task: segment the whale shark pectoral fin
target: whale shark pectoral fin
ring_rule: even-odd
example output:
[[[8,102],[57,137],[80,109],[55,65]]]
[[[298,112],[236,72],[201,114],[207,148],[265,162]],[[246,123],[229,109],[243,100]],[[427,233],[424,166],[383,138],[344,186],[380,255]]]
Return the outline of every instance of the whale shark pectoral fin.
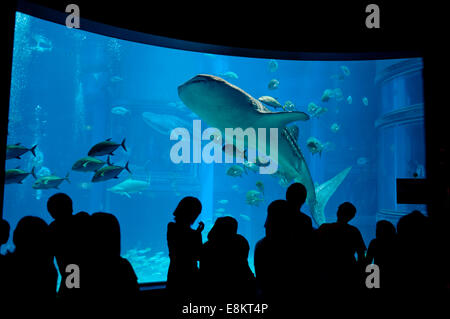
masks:
[[[299,121],[305,121],[310,119],[309,115],[303,112],[293,111],[295,112],[269,112],[271,113],[260,112],[261,118],[259,122],[260,126],[258,127],[277,127],[284,128],[288,124],[292,122]]]
[[[122,192],[121,195],[125,195],[126,197],[131,198],[130,194],[127,192]]]
[[[324,209],[329,199],[334,193],[339,186],[348,174],[352,167],[350,166],[345,169],[339,173],[334,177],[315,188],[316,196],[316,201],[312,208],[312,216],[314,220],[319,227],[325,221]]]

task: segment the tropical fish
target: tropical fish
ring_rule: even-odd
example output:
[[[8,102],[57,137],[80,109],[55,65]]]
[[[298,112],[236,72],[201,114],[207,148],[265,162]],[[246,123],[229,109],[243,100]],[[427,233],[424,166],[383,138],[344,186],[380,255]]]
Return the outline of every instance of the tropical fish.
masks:
[[[369,104],[368,99],[367,97],[363,97],[362,100],[363,104],[366,106],[368,106],[368,102]]]
[[[157,113],[149,112],[142,112],[142,116],[145,123],[152,128],[163,135],[170,136],[172,130],[179,127],[186,128],[192,125],[192,123],[190,124],[186,121],[177,116],[173,115]]]
[[[269,90],[273,90],[277,89],[279,85],[279,81],[277,79],[273,79],[269,81],[268,88]]]
[[[292,131],[286,130],[286,125],[292,122],[309,120],[309,116],[305,113],[296,111],[292,112],[272,112],[259,101],[241,89],[218,77],[210,75],[202,74],[194,77],[178,87],[178,95],[185,105],[195,113],[211,127],[217,128],[224,134],[226,128],[246,128],[250,127],[267,129],[277,127],[281,132],[278,137],[278,167],[277,176],[289,182],[294,180],[303,184],[307,190],[307,202],[314,220],[318,226],[325,222],[324,208],[328,200],[347,175],[351,168],[347,168],[330,180],[315,188],[306,162],[297,143],[298,136],[293,135]],[[266,149],[270,155],[270,144],[267,138]]]
[[[286,101],[283,107],[284,110],[287,111],[293,111],[295,110],[295,106],[293,102],[289,100],[287,101]]]
[[[276,99],[270,96],[262,96],[258,98],[258,100],[269,106],[276,108],[284,108]]]
[[[32,186],[32,188],[37,189],[50,189],[52,188],[59,189],[58,187],[65,179],[69,184],[70,182],[69,178],[69,174],[68,172],[64,178],[53,175],[44,176],[37,178]],[[32,174],[36,179],[36,176],[32,170]]]
[[[133,178],[129,178],[124,181],[106,190],[117,194],[126,196],[129,198],[131,198],[130,194],[137,193],[139,193],[148,189],[150,185],[150,181],[146,181],[131,179]]]
[[[34,167],[33,167],[31,172],[26,172],[18,168],[6,170],[5,175],[5,184],[14,184],[12,183],[22,184],[22,182],[28,175],[33,174],[34,174]]]
[[[126,163],[124,167],[113,165],[110,161],[108,156],[107,162],[108,166],[103,167],[96,171],[91,181],[93,182],[97,182],[104,181],[115,178],[118,178],[118,176],[124,169],[127,170],[131,175],[131,172],[128,167],[128,162]]]
[[[72,170],[83,172],[95,172],[106,164],[106,162],[96,158],[94,157],[88,156],[80,159],[75,162],[72,167]]]
[[[20,156],[29,151],[33,154],[34,158],[36,156],[35,151],[37,145],[35,145],[31,148],[27,148],[23,146],[20,145],[20,143],[16,143],[18,144],[11,145],[7,145],[6,156],[6,160],[14,158],[20,159]]]
[[[111,109],[111,113],[117,115],[121,115],[121,116],[125,115],[130,112],[127,108],[120,106],[116,106]]]
[[[242,177],[244,170],[241,166],[237,165],[233,165],[227,170],[226,174],[229,176],[236,177]]]
[[[269,71],[273,73],[274,72],[278,69],[278,64],[276,60],[272,59],[268,62],[268,67]]]
[[[127,150],[125,146],[125,137],[123,140],[121,144],[111,141],[111,138],[108,138],[108,139],[93,146],[88,153],[89,156],[95,156],[110,155],[114,155],[113,153],[120,145],[126,152]]]
[[[259,206],[259,203],[263,201],[263,199],[261,196],[261,192],[260,192],[256,190],[249,190],[246,194],[246,203],[249,205],[255,206]]]

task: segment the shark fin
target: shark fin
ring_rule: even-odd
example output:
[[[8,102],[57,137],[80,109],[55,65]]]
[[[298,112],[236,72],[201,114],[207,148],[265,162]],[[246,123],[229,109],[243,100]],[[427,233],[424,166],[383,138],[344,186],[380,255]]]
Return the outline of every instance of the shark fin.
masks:
[[[309,115],[303,112],[294,111],[292,112],[272,112],[268,113],[260,112],[261,116],[259,123],[258,122],[259,127],[275,127],[284,128],[288,124],[292,122],[299,121],[305,121],[310,119]]]
[[[126,192],[123,192],[122,194],[129,198],[131,198],[130,194]]]
[[[312,217],[318,226],[326,222],[325,221],[324,209],[328,201],[345,178],[348,174],[352,167],[350,166],[345,169],[339,173],[334,177],[315,188],[316,198],[316,203],[310,207],[312,213]]]

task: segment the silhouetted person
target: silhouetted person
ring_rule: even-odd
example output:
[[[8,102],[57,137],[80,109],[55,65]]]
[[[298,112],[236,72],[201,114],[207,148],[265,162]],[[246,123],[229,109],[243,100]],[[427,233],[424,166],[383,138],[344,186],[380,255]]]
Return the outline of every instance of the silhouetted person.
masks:
[[[380,288],[385,289],[392,289],[394,286],[397,268],[398,245],[395,226],[390,222],[385,220],[377,221],[376,228],[376,238],[371,241],[367,250],[366,259],[367,264],[375,263],[380,268]]]
[[[311,293],[311,290],[314,284],[315,276],[314,272],[317,267],[314,265],[315,259],[314,253],[315,249],[313,239],[313,232],[312,221],[310,217],[302,212],[301,209],[307,198],[307,191],[305,186],[300,183],[293,183],[288,188],[286,192],[286,200],[289,206],[292,215],[286,228],[287,232],[289,227],[293,237],[293,244],[295,245],[293,253],[293,265],[296,271],[291,280],[296,284],[297,288],[296,289],[298,294],[307,295]]]
[[[2,254],[0,254],[0,298],[2,297],[4,293],[7,293],[3,290],[6,288],[6,281],[8,277],[8,273],[9,271],[7,263],[8,263],[8,257]],[[10,232],[10,226],[8,222],[6,220],[0,219],[0,247],[8,241]]]
[[[5,220],[4,219],[0,219],[0,249],[2,245],[6,244],[9,238],[10,232],[10,227],[9,223]]]
[[[339,206],[337,213],[337,222],[322,224],[317,231],[317,241],[320,266],[319,283],[325,290],[340,292],[346,290],[352,291],[363,286],[362,278],[366,246],[358,229],[347,223],[356,215],[356,207],[349,202],[345,202]],[[354,258],[357,253],[358,259]]]
[[[89,259],[80,271],[80,289],[86,289],[89,296],[103,301],[131,301],[138,296],[139,288],[136,275],[131,265],[128,260],[120,256],[121,246],[120,226],[116,217],[111,214],[102,212],[98,212],[90,215],[91,234],[89,251],[88,253]],[[78,217],[87,218],[83,213]],[[117,304],[112,304],[111,307],[117,307]]]
[[[270,301],[277,301],[282,300],[291,295],[293,290],[297,288],[292,279],[296,276],[296,254],[295,250],[296,244],[292,239],[292,234],[288,231],[291,221],[291,212],[288,203],[284,200],[275,200],[268,206],[267,213],[267,218],[264,226],[266,235],[264,238],[257,242],[255,249],[254,258],[255,271],[258,287],[262,295],[263,299]]]
[[[434,280],[433,278],[435,270],[433,268],[434,260],[432,254],[429,229],[428,218],[416,210],[400,218],[397,225],[397,229],[399,249],[399,261],[398,284],[400,288],[409,291],[413,290],[422,291],[432,287]]]
[[[237,233],[238,224],[236,220],[230,216],[218,218],[208,235],[208,240],[203,246],[200,261],[200,271],[202,282],[202,292],[207,299],[211,301],[225,302],[238,301],[250,301],[255,297],[256,289],[254,276],[248,264],[248,255],[250,247],[246,239]]]
[[[49,228],[46,222],[40,218],[31,216],[26,216],[19,221],[13,234],[13,242],[15,246],[15,251],[8,256],[10,265],[9,272],[9,286],[10,292],[8,297],[15,301],[26,300],[42,300],[51,301],[55,299],[56,294],[57,276],[57,272],[53,262],[53,256],[50,249],[49,232]]]
[[[169,222],[167,229],[167,239],[169,251],[170,262],[167,279],[167,289],[172,300],[175,301],[182,301],[197,295],[196,289],[199,284],[199,271],[197,263],[200,257],[202,245],[202,238],[201,233],[205,226],[201,221],[197,229],[193,230],[191,226],[197,218],[201,212],[202,208],[201,202],[196,197],[185,197],[180,201],[173,214],[175,218],[175,222]]]

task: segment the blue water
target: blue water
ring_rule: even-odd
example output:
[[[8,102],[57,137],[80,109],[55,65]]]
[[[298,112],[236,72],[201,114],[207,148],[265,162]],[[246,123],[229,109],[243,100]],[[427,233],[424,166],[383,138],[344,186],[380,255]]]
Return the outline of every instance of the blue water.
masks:
[[[30,174],[21,184],[6,184],[3,217],[9,221],[13,230],[20,217],[33,214],[51,222],[46,206],[47,199],[56,192],[65,192],[73,198],[75,211],[105,211],[114,214],[120,222],[122,238],[122,255],[132,263],[140,282],[164,281],[166,277],[169,261],[166,240],[166,227],[179,200],[189,194],[202,200],[203,210],[198,220],[205,222],[204,239],[217,216],[230,215],[239,221],[239,232],[247,238],[251,247],[249,262],[253,269],[253,250],[257,241],[263,237],[267,205],[273,200],[283,198],[287,187],[280,185],[278,178],[249,171],[240,177],[227,176],[226,172],[232,164],[174,164],[168,155],[175,142],[169,139],[170,130],[178,123],[184,123],[191,130],[193,120],[198,118],[178,98],[177,87],[199,73],[219,75],[232,70],[239,78],[225,78],[256,98],[265,95],[271,95],[283,104],[290,99],[298,111],[308,112],[307,106],[311,101],[329,111],[304,122],[297,122],[300,134],[298,142],[315,183],[320,184],[330,179],[347,167],[352,166],[351,171],[330,199],[325,209],[326,221],[334,221],[338,204],[349,200],[358,208],[357,216],[350,222],[359,228],[367,245],[374,236],[377,213],[380,209],[399,209],[395,202],[395,189],[383,190],[380,176],[393,182],[397,177],[410,177],[424,162],[423,122],[416,122],[400,133],[378,132],[375,123],[392,99],[409,106],[423,101],[421,78],[406,79],[403,84],[382,90],[375,80],[378,69],[396,61],[297,61],[277,60],[278,68],[273,73],[269,69],[269,59],[263,59],[216,55],[178,50],[120,40],[62,26],[18,13],[16,22],[9,120],[8,144],[20,143],[28,147],[37,144],[36,158],[29,151],[19,159],[6,160],[6,169],[19,167],[28,172],[33,168],[41,176],[51,174],[63,177],[69,172],[70,183],[63,181],[59,189],[37,190],[31,187],[34,181]],[[92,173],[71,171],[73,163],[86,155],[93,145],[108,138],[119,143],[126,137],[127,153],[120,147],[114,152],[113,163],[122,166],[128,161],[132,179],[150,182],[148,188],[128,195],[113,193],[107,189],[129,178],[128,172],[124,171],[115,179],[97,183],[91,183]],[[257,180],[264,184],[263,201],[257,206],[246,204],[246,192],[257,189]],[[314,137],[329,146],[320,154],[312,154],[306,145],[308,137]],[[344,94],[342,102],[332,98],[327,102],[320,101],[324,90],[340,88]],[[141,115],[151,111],[153,119],[161,125],[149,125]],[[342,74],[341,65],[350,69],[350,75],[340,80],[332,76]],[[268,82],[275,77],[280,83],[276,90],[268,90]],[[111,109],[118,106],[126,108],[127,114],[114,114]],[[386,152],[394,156],[391,162],[379,157]],[[404,161],[403,170],[398,170],[393,161]],[[3,250],[15,248],[10,240]],[[335,133],[330,127],[335,123],[340,127]],[[365,96],[368,101],[367,107],[362,100]],[[309,214],[309,208],[305,204],[304,211]],[[208,126],[202,121],[202,130]],[[352,103],[346,101],[350,94]]]

